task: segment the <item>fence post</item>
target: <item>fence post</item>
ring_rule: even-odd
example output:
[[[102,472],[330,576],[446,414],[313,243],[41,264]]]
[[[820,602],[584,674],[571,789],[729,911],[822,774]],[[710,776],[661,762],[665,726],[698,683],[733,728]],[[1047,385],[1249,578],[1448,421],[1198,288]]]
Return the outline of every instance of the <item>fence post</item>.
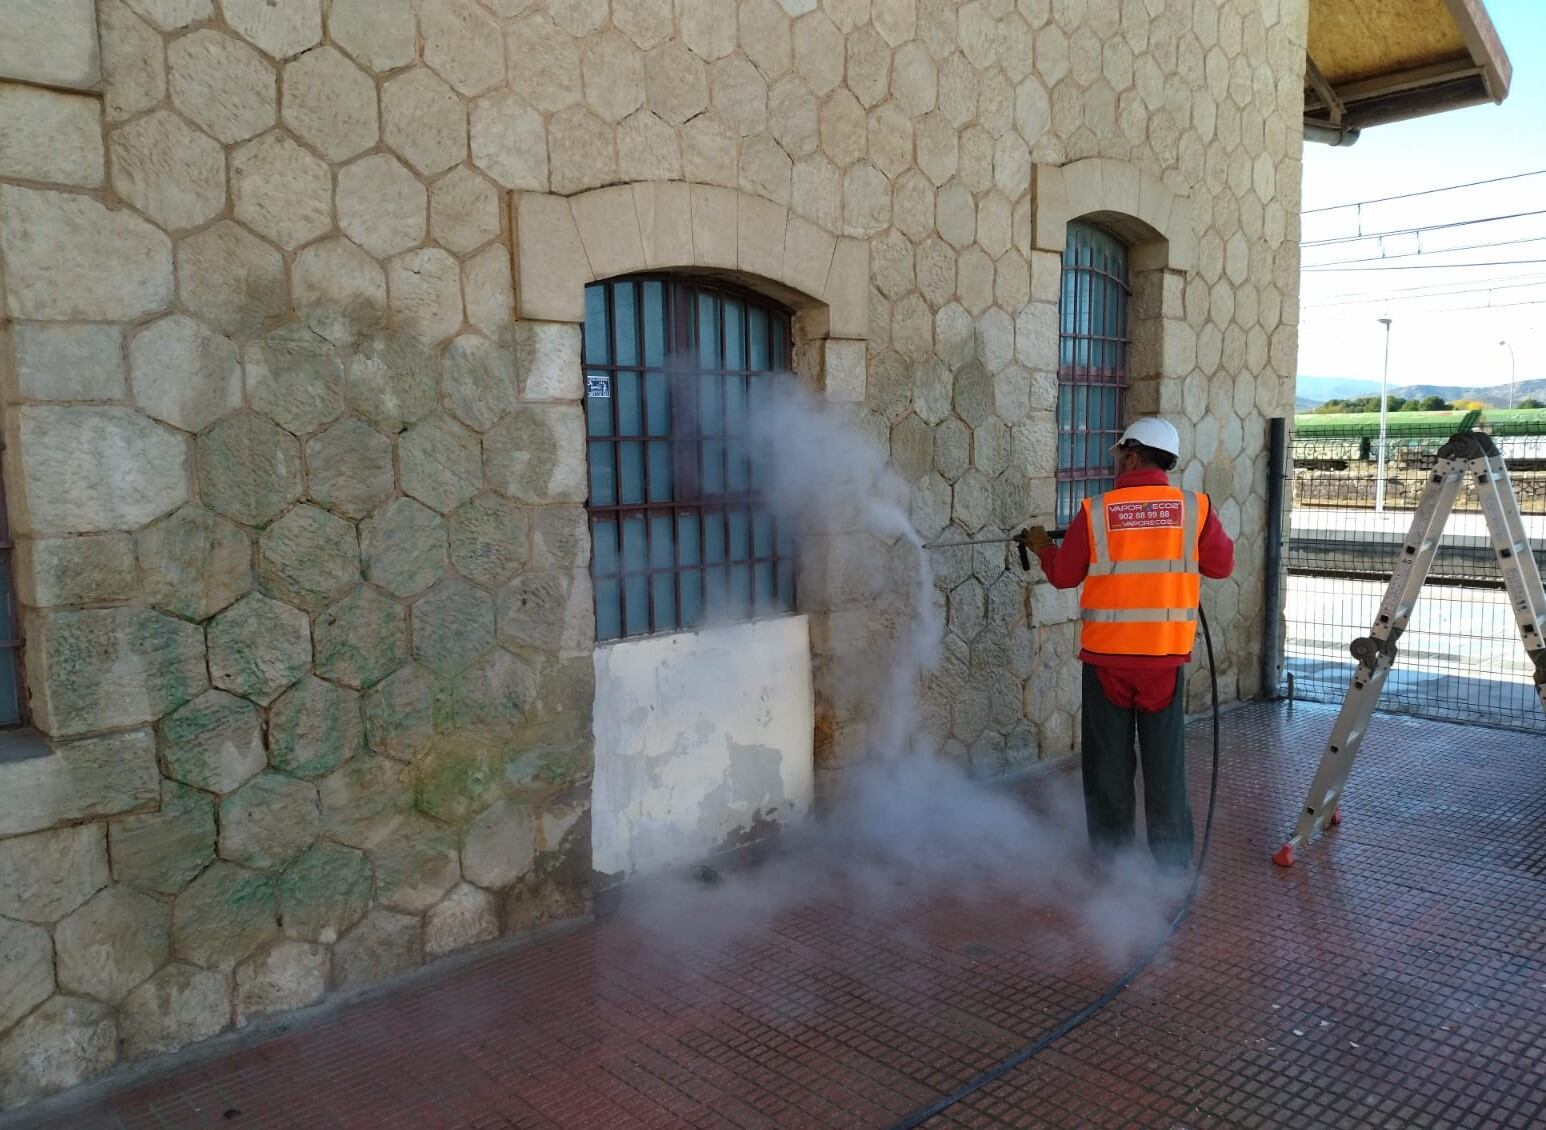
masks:
[[[1287,471],[1286,418],[1276,417],[1268,421],[1269,454],[1266,515],[1266,540],[1264,570],[1264,614],[1266,621],[1261,654],[1261,684],[1263,696],[1270,702],[1280,699],[1280,678],[1282,643],[1281,621],[1283,581],[1283,489]]]

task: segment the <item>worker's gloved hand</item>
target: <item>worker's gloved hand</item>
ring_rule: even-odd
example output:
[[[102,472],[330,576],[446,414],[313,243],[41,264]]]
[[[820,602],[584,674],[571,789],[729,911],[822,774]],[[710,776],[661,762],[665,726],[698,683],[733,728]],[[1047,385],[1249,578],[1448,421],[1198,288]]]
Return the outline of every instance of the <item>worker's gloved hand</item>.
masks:
[[[1042,550],[1056,545],[1054,541],[1043,526],[1035,525],[1023,530],[1018,536],[1020,541],[1033,552],[1039,555]]]

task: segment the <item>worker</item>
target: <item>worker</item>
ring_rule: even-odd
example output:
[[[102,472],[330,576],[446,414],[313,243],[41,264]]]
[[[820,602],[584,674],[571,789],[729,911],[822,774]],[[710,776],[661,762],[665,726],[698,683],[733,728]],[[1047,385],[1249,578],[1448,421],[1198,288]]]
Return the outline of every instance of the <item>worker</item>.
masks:
[[[1081,763],[1088,834],[1095,853],[1106,858],[1132,846],[1135,836],[1135,730],[1143,769],[1145,821],[1150,852],[1161,867],[1185,870],[1190,864],[1194,840],[1184,754],[1184,668],[1193,651],[1201,577],[1225,578],[1234,570],[1234,548],[1207,496],[1171,486],[1167,474],[1177,463],[1180,447],[1177,429],[1164,419],[1142,418],[1130,425],[1111,449],[1117,471],[1113,490],[1083,501],[1059,548],[1043,527],[1030,527],[1022,537],[1035,553],[1048,580],[1060,590],[1084,584],[1081,599],[1082,722]]]

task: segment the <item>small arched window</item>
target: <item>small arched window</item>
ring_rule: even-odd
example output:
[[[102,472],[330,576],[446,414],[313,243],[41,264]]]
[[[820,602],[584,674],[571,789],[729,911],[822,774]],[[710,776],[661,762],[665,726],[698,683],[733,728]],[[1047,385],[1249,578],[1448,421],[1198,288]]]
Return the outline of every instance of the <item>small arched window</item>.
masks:
[[[1130,284],[1127,246],[1113,236],[1088,222],[1069,222],[1061,277],[1058,405],[1057,524],[1066,525],[1077,513],[1082,500],[1111,488],[1113,480],[1109,449],[1120,436],[1123,426],[1123,395],[1128,383],[1129,313]]]
[[[791,367],[789,312],[756,295],[715,282],[660,276],[635,276],[587,285],[583,347],[590,488],[589,501],[598,640],[606,640],[693,627],[708,619],[747,619],[794,610],[793,534],[764,506],[748,443],[750,424],[777,380]]]

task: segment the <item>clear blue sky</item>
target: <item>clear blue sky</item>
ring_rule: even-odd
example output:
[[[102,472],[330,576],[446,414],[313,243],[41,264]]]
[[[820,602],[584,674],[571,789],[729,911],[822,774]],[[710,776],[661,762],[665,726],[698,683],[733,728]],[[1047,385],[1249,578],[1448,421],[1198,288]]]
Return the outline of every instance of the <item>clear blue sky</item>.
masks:
[[[1301,375],[1380,379],[1385,335],[1376,318],[1392,317],[1390,384],[1497,385],[1509,380],[1509,356],[1499,339],[1512,344],[1519,380],[1546,376],[1546,214],[1426,233],[1420,237],[1406,236],[1304,248],[1304,267],[1337,262],[1360,270],[1306,271],[1303,276],[1299,371]],[[1486,105],[1366,130],[1353,148],[1306,144],[1303,195],[1305,241],[1428,226],[1497,215],[1546,210],[1546,0],[1484,0],[1514,67],[1510,93],[1502,106]],[[1316,212],[1312,209],[1539,170],[1542,175],[1351,209]],[[1506,265],[1425,269],[1390,269],[1403,266],[1502,262]],[[1532,238],[1540,241],[1442,252],[1443,248]]]

